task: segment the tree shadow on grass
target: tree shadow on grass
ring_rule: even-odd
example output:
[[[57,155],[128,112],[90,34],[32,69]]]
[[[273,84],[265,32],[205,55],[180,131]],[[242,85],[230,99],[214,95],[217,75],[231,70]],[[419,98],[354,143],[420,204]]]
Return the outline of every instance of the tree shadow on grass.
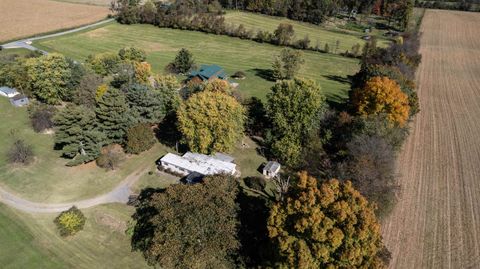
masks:
[[[269,201],[265,198],[248,195],[242,192],[241,192],[237,199],[240,209],[239,217],[240,221],[239,239],[241,244],[240,254],[248,268],[256,268],[259,266],[266,266],[272,259],[273,254],[271,244],[268,236],[267,223],[269,215],[269,209],[268,205]]]
[[[254,69],[248,70],[251,71],[255,72],[255,75],[268,81],[274,82],[276,81],[273,76],[273,70],[269,69],[267,69],[256,68]]]

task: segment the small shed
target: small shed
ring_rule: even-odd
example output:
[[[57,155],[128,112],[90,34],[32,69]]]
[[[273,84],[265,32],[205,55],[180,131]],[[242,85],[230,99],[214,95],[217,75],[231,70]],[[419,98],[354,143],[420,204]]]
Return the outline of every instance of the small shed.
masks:
[[[10,99],[10,103],[16,107],[20,107],[25,106],[29,104],[29,100],[27,96],[19,94],[11,98]]]
[[[10,98],[11,98],[19,94],[19,93],[16,89],[8,87],[0,87],[0,95],[3,96]]]
[[[270,161],[264,166],[263,171],[263,175],[268,178],[272,178],[276,176],[280,171],[281,170],[281,166],[278,162],[272,161]]]

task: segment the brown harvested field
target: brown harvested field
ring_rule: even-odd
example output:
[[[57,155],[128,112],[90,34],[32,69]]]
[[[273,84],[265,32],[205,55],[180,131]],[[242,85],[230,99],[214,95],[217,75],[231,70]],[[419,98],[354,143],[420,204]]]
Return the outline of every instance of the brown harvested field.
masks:
[[[399,170],[402,189],[398,203],[392,214],[383,224],[383,232],[386,243],[393,255],[391,268],[413,269],[420,268],[480,268],[480,13],[471,13],[430,10],[426,13],[422,26],[423,36],[421,50],[423,61],[417,75],[422,112],[418,115],[413,127],[413,131],[401,156]]]
[[[0,19],[0,42],[15,39],[21,38],[62,29],[70,28],[95,22],[104,19],[109,13],[108,7],[68,3],[48,0],[0,0],[0,7],[1,14]]]

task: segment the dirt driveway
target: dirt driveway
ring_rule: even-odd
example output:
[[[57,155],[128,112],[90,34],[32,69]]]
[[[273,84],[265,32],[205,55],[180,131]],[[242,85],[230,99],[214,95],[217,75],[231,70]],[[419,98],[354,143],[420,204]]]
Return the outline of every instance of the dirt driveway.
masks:
[[[419,93],[422,109],[414,124],[412,133],[401,156],[399,171],[402,190],[399,203],[390,218],[386,220],[383,226],[383,232],[386,243],[393,255],[391,268],[415,269],[420,268],[480,268],[480,13],[428,10],[425,15],[422,27],[423,32],[421,53],[423,54],[423,61],[418,73]]]

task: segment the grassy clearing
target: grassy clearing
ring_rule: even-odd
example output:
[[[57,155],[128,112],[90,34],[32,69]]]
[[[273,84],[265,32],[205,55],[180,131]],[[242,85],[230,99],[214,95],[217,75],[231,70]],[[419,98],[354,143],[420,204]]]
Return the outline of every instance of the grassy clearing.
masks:
[[[166,148],[159,144],[149,151],[140,155],[129,157],[117,171],[106,171],[97,167],[94,163],[71,168],[64,165],[68,161],[59,157],[60,151],[53,151],[53,135],[35,134],[29,123],[27,108],[16,108],[11,106],[7,98],[1,97],[0,102],[0,110],[5,118],[0,123],[0,138],[4,141],[0,147],[0,185],[5,188],[33,201],[46,202],[67,202],[99,195],[109,191],[129,174],[144,166],[154,162],[160,156],[166,152]],[[16,130],[17,136],[22,138],[34,147],[36,158],[34,163],[26,167],[16,166],[8,164],[5,156],[13,138],[10,133],[12,129]]]
[[[337,53],[344,52],[347,50],[351,51],[352,47],[357,44],[364,45],[365,41],[361,37],[365,34],[361,31],[358,31],[342,29],[342,30],[334,26],[316,25],[292,20],[282,17],[276,17],[253,13],[234,11],[230,11],[225,15],[226,22],[235,25],[243,24],[248,29],[252,29],[255,33],[259,30],[265,30],[272,32],[277,28],[280,23],[288,23],[294,26],[295,34],[295,40],[303,38],[308,35],[311,41],[311,45],[315,46],[318,42],[319,48],[323,49],[326,43],[328,43],[331,50],[333,52],[335,48],[337,40],[340,41]],[[390,42],[381,36],[382,31],[375,29],[372,34],[378,34],[379,40],[379,45],[384,45]]]
[[[0,240],[3,244],[0,244],[0,261],[3,268],[149,268],[140,253],[131,252],[130,240],[125,234],[126,224],[135,209],[122,205],[114,204],[96,207],[92,209],[82,210],[87,218],[85,229],[73,237],[67,239],[60,237],[53,222],[57,214],[41,214],[29,215],[0,206]]]
[[[126,46],[135,46],[145,49],[148,53],[148,60],[152,65],[155,72],[164,72],[164,67],[173,60],[179,49],[187,48],[194,54],[197,64],[205,63],[209,64],[213,63],[221,65],[230,75],[239,70],[246,71],[247,79],[239,81],[241,91],[248,96],[254,96],[264,99],[274,82],[269,81],[266,77],[270,71],[273,57],[280,52],[281,47],[233,38],[226,36],[211,35],[198,32],[164,29],[149,25],[123,25],[112,23],[98,29],[35,42],[37,46],[48,51],[56,51],[78,60],[85,60],[87,56],[93,53],[110,52],[115,52]],[[344,98],[349,88],[347,76],[355,73],[358,68],[358,60],[335,55],[312,52],[305,52],[306,63],[300,72],[300,76],[313,79],[320,83],[322,88],[329,98]]]

